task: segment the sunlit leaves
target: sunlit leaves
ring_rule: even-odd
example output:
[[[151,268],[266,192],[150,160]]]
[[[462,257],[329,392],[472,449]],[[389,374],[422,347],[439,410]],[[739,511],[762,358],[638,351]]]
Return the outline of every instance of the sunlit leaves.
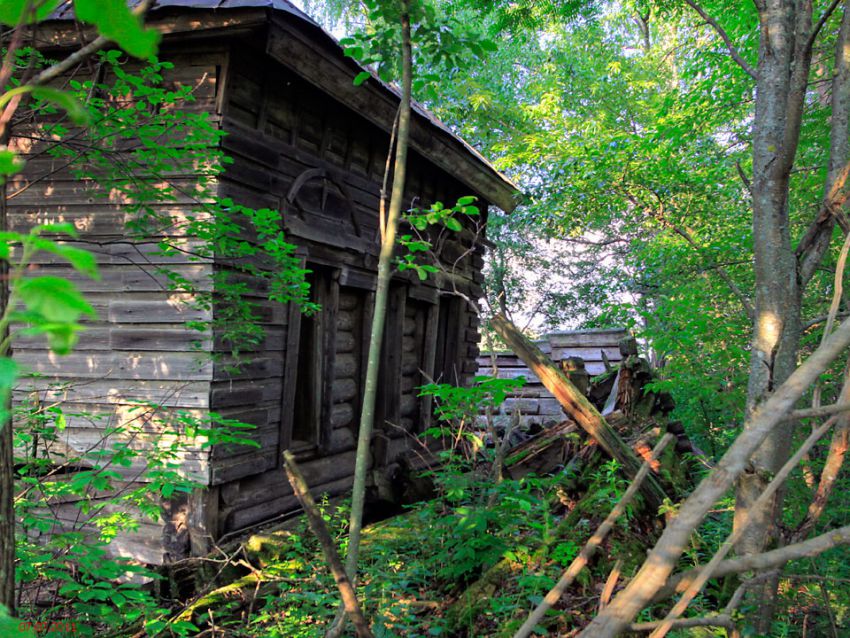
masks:
[[[8,390],[14,383],[18,373],[18,367],[16,363],[13,359],[6,357],[0,357],[0,390],[4,389]]]
[[[0,3],[0,22],[8,26],[14,26],[20,24],[30,24],[41,20],[45,18],[60,5],[60,0],[3,0]]]
[[[159,33],[154,29],[144,27],[142,17],[133,13],[125,0],[74,0],[74,10],[78,19],[94,24],[102,35],[112,40],[128,53],[138,58],[147,58],[155,54],[160,37]]]
[[[30,332],[47,334],[51,349],[60,354],[67,354],[76,342],[76,334],[80,329],[77,323],[82,315],[94,316],[94,311],[73,283],[65,279],[51,276],[41,276],[17,282],[15,286],[15,295],[21,299],[27,311],[18,314],[18,318],[31,324]]]
[[[5,177],[19,172],[24,167],[24,161],[13,151],[6,149],[2,149],[0,152],[0,182]]]
[[[89,112],[80,101],[69,92],[50,87],[38,86],[32,88],[31,92],[34,98],[47,101],[64,110],[67,114],[69,118],[74,124],[81,125],[87,124],[89,120]]]

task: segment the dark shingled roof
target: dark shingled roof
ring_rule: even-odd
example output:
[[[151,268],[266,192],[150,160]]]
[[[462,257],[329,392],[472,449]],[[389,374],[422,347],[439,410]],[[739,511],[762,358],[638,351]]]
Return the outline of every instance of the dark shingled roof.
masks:
[[[175,8],[214,10],[224,10],[246,8],[265,8],[286,13],[306,23],[339,48],[342,56],[342,48],[336,38],[325,30],[308,15],[287,0],[154,0],[148,12],[154,12],[160,9]],[[493,173],[507,186],[518,193],[518,187],[499,171],[479,152],[421,105],[414,101],[412,110],[428,120],[430,124],[447,134],[462,145],[467,152],[474,156],[484,169]],[[61,20],[73,20],[73,9],[71,1],[65,1],[50,18]],[[370,69],[364,69],[373,74],[373,79],[400,99],[401,92],[398,86],[381,81]],[[132,7],[138,5],[141,0],[127,0]]]

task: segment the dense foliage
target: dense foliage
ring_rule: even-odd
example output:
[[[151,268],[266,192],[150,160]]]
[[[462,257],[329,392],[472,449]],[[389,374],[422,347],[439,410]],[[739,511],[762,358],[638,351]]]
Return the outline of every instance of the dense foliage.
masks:
[[[389,1],[310,0],[306,7],[345,33],[344,51],[390,81],[402,76],[400,20],[412,19],[413,94],[513,179],[525,198],[512,214],[489,212],[486,313],[500,311],[533,333],[556,328],[624,326],[639,337],[659,375],[648,389],[671,394],[690,441],[703,451],[706,474],[742,432],[753,396],[752,337],[758,327],[758,235],[753,232],[754,205],[757,60],[763,60],[761,4],[649,0],[595,1],[422,0],[399,5]],[[162,501],[198,487],[181,462],[184,452],[220,444],[257,445],[243,423],[140,403],[127,423],[99,422],[103,435],[83,454],[39,456],[38,448],[58,444],[69,422],[102,418],[40,403],[36,396],[17,408],[17,427],[0,469],[16,480],[18,608],[22,616],[46,624],[75,620],[73,631],[193,635],[202,623],[232,636],[319,636],[333,617],[339,600],[306,525],[278,533],[222,562],[240,567],[232,590],[184,606],[165,600],[168,588],[136,584],[163,580],[151,570],[108,556],[105,548],[117,534],[158,518]],[[158,38],[124,2],[74,1],[77,16],[146,64],[131,63],[119,50],[99,54],[104,80],[71,80],[63,90],[45,87],[35,72],[55,65],[28,48],[6,50],[0,108],[44,124],[30,133],[80,181],[98,182],[100,194],[127,200],[128,240],[155,244],[162,255],[188,254],[198,265],[216,258],[216,267],[200,281],[175,268],[158,270],[177,299],[215,313],[213,321],[192,323],[200,341],[216,329],[230,349],[227,363],[237,367],[263,336],[247,282],[262,281],[270,299],[314,312],[301,261],[281,231],[281,214],[216,197],[215,181],[230,160],[220,150],[221,133],[207,115],[182,108],[193,100],[191,87],[170,87],[162,80],[172,65],[153,56]],[[481,377],[471,389],[431,383],[420,390],[434,399],[436,423],[422,438],[444,443],[443,465],[428,475],[437,492],[403,516],[365,531],[358,592],[378,636],[512,635],[628,487],[617,465],[591,453],[551,477],[504,478],[501,433],[480,418],[497,411],[513,383]],[[55,276],[29,276],[29,266],[38,252],[50,252],[88,278],[99,276],[93,255],[66,242],[78,238],[72,225],[51,225],[20,234],[1,229],[0,257],[9,267],[0,326],[0,431],[10,439],[10,395],[19,372],[7,353],[15,339],[45,335],[55,355],[70,353],[91,307],[74,283]],[[796,247],[822,206],[828,171],[841,12],[823,0],[812,4],[824,20],[814,46],[786,205],[791,241]],[[839,635],[849,626],[848,558],[836,550],[790,563],[779,584],[780,606],[770,636]],[[617,524],[602,553],[537,633],[576,632],[597,614],[599,591],[612,567],[631,577],[660,533],[638,501]],[[441,270],[432,253],[433,237],[484,221],[475,198],[406,211],[394,267],[426,279]],[[840,243],[833,240],[800,297],[800,361],[820,344],[835,286]],[[828,455],[825,441],[813,449],[787,483],[785,504],[774,520],[780,540],[791,541],[807,514]],[[727,496],[696,528],[677,568],[707,563],[732,530],[735,500]],[[850,524],[847,471],[839,476],[811,535]],[[2,2],[0,22],[18,29],[46,17],[59,2]],[[712,613],[728,603],[739,581],[732,577],[707,587],[691,605],[692,613]],[[806,403],[838,401],[842,373],[839,361],[802,397]],[[347,547],[347,505],[323,503],[324,515],[342,552]],[[0,176],[14,175],[23,165],[13,148],[0,149]],[[197,175],[191,194],[172,176]],[[748,598],[734,617],[759,615]],[[848,315],[847,299],[839,294],[834,311]],[[661,513],[674,517],[681,503],[667,502]],[[0,634],[19,629],[1,615]],[[651,620],[663,607],[645,609],[638,620]],[[810,432],[802,426],[792,433],[796,444]],[[183,214],[163,213],[163,206],[177,203]],[[372,75],[364,70],[353,81],[359,86]],[[248,599],[229,595],[251,589]],[[125,481],[130,472],[144,487]]]

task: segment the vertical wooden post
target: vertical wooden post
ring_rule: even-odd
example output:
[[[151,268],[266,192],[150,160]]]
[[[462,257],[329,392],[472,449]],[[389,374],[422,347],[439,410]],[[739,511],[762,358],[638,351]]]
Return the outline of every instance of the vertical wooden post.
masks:
[[[286,346],[283,375],[281,381],[281,421],[279,443],[279,453],[280,467],[282,467],[282,452],[290,447],[292,441],[293,423],[299,352],[302,309],[297,304],[290,302],[288,306],[288,316]],[[301,259],[301,268],[305,267],[306,259]]]
[[[437,347],[439,319],[440,313],[440,300],[438,295],[436,303],[428,306],[424,329],[422,363],[423,383],[429,383],[434,378]],[[419,432],[423,431],[429,428],[431,424],[433,407],[433,398],[429,396],[421,397]]]

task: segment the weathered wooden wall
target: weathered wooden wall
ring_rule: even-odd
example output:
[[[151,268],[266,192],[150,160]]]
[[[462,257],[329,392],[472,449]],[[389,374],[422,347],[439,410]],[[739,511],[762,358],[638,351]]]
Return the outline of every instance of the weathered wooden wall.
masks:
[[[102,278],[92,281],[45,252],[37,255],[31,274],[59,276],[75,281],[97,313],[96,318],[84,321],[86,328],[72,354],[62,357],[49,352],[43,336],[16,338],[13,347],[15,360],[33,376],[22,379],[15,394],[15,402],[37,398],[45,406],[61,400],[67,424],[56,440],[38,450],[39,456],[54,456],[57,463],[102,448],[106,430],[122,425],[137,432],[123,441],[142,451],[152,449],[168,425],[167,411],[180,408],[201,416],[208,410],[214,369],[209,357],[195,350],[198,342],[202,351],[210,349],[210,337],[186,328],[186,321],[210,319],[209,312],[195,308],[186,296],[167,291],[168,279],[157,270],[164,265],[204,288],[214,265],[185,258],[155,256],[155,235],[149,243],[129,243],[124,230],[130,215],[119,199],[104,191],[96,179],[80,182],[67,167],[68,160],[41,153],[47,143],[24,138],[14,141],[29,158],[25,170],[9,182],[8,218],[10,230],[26,232],[35,224],[72,223],[82,237],[75,244],[96,254]],[[218,82],[226,51],[208,45],[199,50],[187,45],[162,51],[176,66],[163,76],[166,83],[192,86],[196,101],[189,108],[215,113],[218,96]],[[151,563],[161,563],[171,551],[167,537],[174,525],[168,518],[171,508],[167,503],[160,522],[143,521],[137,534],[121,534],[112,544],[117,553]],[[201,447],[203,440],[185,440],[180,471],[204,484],[209,480],[209,452]],[[195,207],[193,200],[179,196],[176,201],[156,206],[159,212],[179,218]],[[72,525],[81,523],[79,511],[72,502],[56,505],[56,516]],[[144,466],[144,454],[129,467],[112,467],[132,483]],[[183,188],[194,183],[194,175],[175,175],[168,177]],[[160,405],[161,409],[139,409],[140,402]],[[83,67],[76,71],[76,79],[90,79]],[[113,436],[106,445],[119,441]]]
[[[484,352],[478,357],[479,375],[493,376],[494,364],[497,369],[497,377],[503,379],[525,378],[525,385],[509,395],[501,407],[498,418],[506,421],[514,418],[518,412],[521,425],[526,428],[533,425],[550,426],[563,421],[565,416],[559,403],[520,359],[513,352]],[[622,359],[618,343],[628,332],[623,329],[599,329],[595,330],[562,332],[545,335],[535,342],[556,364],[577,356],[584,360],[587,372],[592,377],[606,372],[603,353],[611,365],[617,365]]]
[[[228,532],[262,521],[297,506],[280,466],[281,450],[292,448],[315,491],[336,495],[350,488],[375,282],[378,246],[377,213],[390,136],[319,89],[297,72],[310,72],[312,58],[287,59],[287,65],[265,58],[245,41],[232,48],[228,64],[222,125],[227,134],[223,148],[236,160],[221,180],[221,194],[246,205],[283,210],[288,241],[296,243],[312,277],[313,299],[323,307],[315,317],[304,317],[297,307],[271,308],[265,327],[282,336],[252,355],[252,370],[233,375],[213,373],[212,407],[231,417],[257,424],[262,448],[212,454],[211,483],[218,487],[218,532]],[[408,275],[397,275],[391,295],[377,409],[376,467],[385,465],[410,447],[409,435],[419,432],[430,411],[416,391],[438,364],[462,381],[474,371],[478,337],[474,315],[463,304],[439,294],[437,279],[423,283]],[[455,180],[413,152],[409,166],[408,199],[422,205],[438,200],[450,203],[470,192]],[[475,297],[479,292],[482,247],[458,264],[458,275],[465,292]],[[436,353],[441,306],[443,324],[452,331],[441,359]],[[458,255],[466,249],[448,241],[445,254]]]
[[[313,491],[338,496],[351,485],[377,264],[379,196],[389,142],[388,129],[327,92],[334,81],[342,92],[354,90],[349,68],[321,61],[332,53],[317,49],[289,23],[276,23],[251,35],[167,42],[161,57],[176,64],[165,80],[192,85],[196,101],[192,107],[210,113],[226,134],[222,147],[234,160],[218,183],[218,194],[245,206],[282,210],[287,237],[311,272],[312,299],[323,307],[314,317],[303,316],[298,307],[269,301],[264,282],[240,273],[221,259],[197,262],[187,257],[153,257],[155,237],[148,243],[130,244],[123,233],[129,214],[119,201],[97,197],[97,182],[81,183],[53,160],[35,158],[9,188],[23,190],[9,202],[11,228],[21,231],[36,223],[71,222],[82,232],[81,246],[96,252],[103,277],[98,281],[85,280],[47,256],[40,259],[38,272],[56,274],[76,281],[97,311],[74,353],[63,358],[48,353],[43,338],[16,342],[15,359],[40,376],[23,382],[16,399],[38,392],[41,402],[63,401],[68,411],[102,415],[103,420],[71,417],[54,454],[79,454],[103,437],[104,428],[131,418],[131,408],[142,400],[160,404],[159,416],[176,407],[203,416],[212,411],[256,426],[249,435],[260,447],[222,445],[206,450],[200,441],[189,442],[181,468],[209,488],[163,504],[161,521],[142,524],[138,533],[120,535],[113,544],[116,551],[149,563],[162,563],[188,552],[203,553],[214,538],[296,509],[297,503],[280,467],[281,450],[292,448]],[[378,402],[374,468],[386,466],[410,449],[411,438],[427,426],[432,406],[415,389],[432,378],[464,384],[477,371],[478,317],[468,304],[449,293],[454,287],[472,300],[480,297],[484,248],[469,227],[440,245],[443,258],[456,264],[450,277],[440,275],[422,283],[411,273],[399,273],[392,284]],[[183,296],[168,292],[166,278],[156,271],[162,264],[196,282],[208,282],[212,273],[231,273],[249,285],[245,298],[255,303],[265,336],[234,372],[230,346],[219,329],[206,336],[187,329],[186,321],[216,319],[224,309],[196,310]],[[415,151],[410,154],[407,201],[423,207],[438,200],[451,205],[461,196],[479,195]],[[151,419],[133,443],[142,449],[153,444],[162,427]],[[186,215],[194,203],[185,197],[162,208],[171,215]],[[416,131],[418,149],[435,147],[420,125]],[[171,178],[191,188],[193,174]],[[73,503],[65,503],[68,521],[76,520]],[[141,468],[138,464],[125,472],[131,482]],[[387,109],[386,95],[373,108]],[[478,202],[486,221],[487,201]]]

